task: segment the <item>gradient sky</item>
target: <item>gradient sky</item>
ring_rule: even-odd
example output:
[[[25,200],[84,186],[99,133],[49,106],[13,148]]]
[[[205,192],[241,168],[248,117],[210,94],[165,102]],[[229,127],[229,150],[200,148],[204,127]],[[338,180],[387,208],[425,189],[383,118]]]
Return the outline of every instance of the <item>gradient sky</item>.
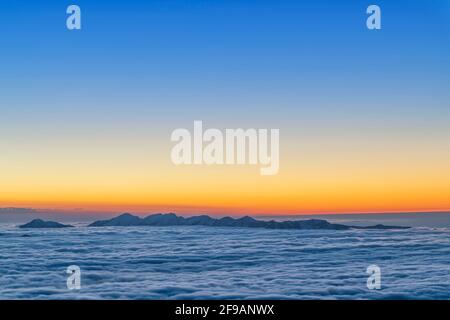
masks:
[[[24,1],[2,0],[0,11],[0,206],[71,209],[227,213],[322,213],[450,210],[450,0],[330,1],[245,0],[73,1]],[[192,128],[194,120],[203,120],[204,126],[216,128],[280,128],[280,173],[275,176],[260,176],[258,166],[174,166],[170,160],[170,133],[177,128]],[[67,7],[70,3],[80,5],[82,12],[82,31],[68,31],[65,24]],[[366,7],[376,3],[382,8],[382,30],[372,32],[366,28]]]

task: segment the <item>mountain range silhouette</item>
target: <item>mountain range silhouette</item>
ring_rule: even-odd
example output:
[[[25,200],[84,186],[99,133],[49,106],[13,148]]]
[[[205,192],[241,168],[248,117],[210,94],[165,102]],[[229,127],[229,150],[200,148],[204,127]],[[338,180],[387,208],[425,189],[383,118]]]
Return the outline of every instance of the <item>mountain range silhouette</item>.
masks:
[[[278,221],[272,220],[268,221],[258,220],[248,216],[240,218],[225,217],[221,218],[213,218],[207,215],[187,217],[178,216],[174,213],[162,214],[155,214],[142,218],[124,212],[124,214],[108,220],[103,220],[97,221],[89,225],[89,227],[126,226],[177,226],[182,225],[186,226],[193,225],[223,227],[243,227],[256,228],[279,229],[324,229],[337,230],[360,229],[405,229],[410,227],[377,225],[362,227],[331,223],[325,220],[317,219],[298,220],[288,221]]]

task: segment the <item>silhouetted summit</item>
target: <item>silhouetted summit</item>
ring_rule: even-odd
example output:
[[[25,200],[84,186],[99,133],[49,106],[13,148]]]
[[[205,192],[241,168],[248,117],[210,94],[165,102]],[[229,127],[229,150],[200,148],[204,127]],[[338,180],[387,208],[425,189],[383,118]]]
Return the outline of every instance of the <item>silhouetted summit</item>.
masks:
[[[268,221],[258,220],[248,216],[240,218],[225,217],[218,219],[205,215],[189,217],[178,216],[172,213],[166,214],[155,214],[142,218],[126,213],[109,220],[104,220],[96,221],[88,226],[92,227],[117,226],[166,226],[189,225],[214,226],[221,227],[244,227],[257,228],[280,229],[323,229],[338,230],[359,229],[404,229],[409,227],[387,226],[381,225],[361,227],[330,223],[326,220],[314,219],[286,221],[278,221],[272,220]]]
[[[39,219],[35,219],[31,221],[30,222],[23,225],[19,226],[19,228],[63,228],[74,227],[71,225],[66,225],[56,222],[50,221],[46,221]]]

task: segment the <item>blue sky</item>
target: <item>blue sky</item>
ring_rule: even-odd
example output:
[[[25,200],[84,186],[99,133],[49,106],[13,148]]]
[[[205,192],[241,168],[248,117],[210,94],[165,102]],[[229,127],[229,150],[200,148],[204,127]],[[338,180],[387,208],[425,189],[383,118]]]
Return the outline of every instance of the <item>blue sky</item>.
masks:
[[[382,9],[383,30],[371,32],[365,28],[365,8],[372,2],[362,1],[248,1],[203,1],[110,1],[106,2],[76,1],[82,10],[83,30],[71,32],[65,28],[65,8],[73,2],[57,1],[2,1],[0,7],[2,87],[8,89],[2,99],[14,105],[20,92],[29,92],[19,98],[22,105],[29,99],[45,101],[49,97],[62,101],[70,99],[89,112],[104,111],[100,105],[93,109],[89,102],[93,95],[98,96],[110,112],[116,111],[119,119],[123,109],[119,102],[135,100],[136,111],[144,111],[139,102],[154,99],[165,106],[154,111],[158,114],[164,109],[169,111],[207,114],[214,105],[219,105],[214,111],[223,114],[234,107],[240,111],[270,115],[274,104],[290,113],[302,112],[323,113],[310,106],[323,105],[332,108],[349,108],[348,112],[362,109],[360,101],[377,93],[392,104],[412,108],[420,99],[429,102],[430,97],[448,99],[450,43],[450,9],[447,1],[377,1]],[[45,114],[46,109],[65,108],[48,104],[44,109],[36,108],[36,114]],[[441,101],[434,101],[436,109],[443,108]],[[414,97],[410,94],[413,87]]]
[[[0,163],[12,182],[18,174],[47,173],[42,168],[32,169],[28,159],[37,156],[50,169],[68,160],[87,155],[94,161],[126,152],[133,158],[148,156],[168,159],[170,134],[175,128],[192,126],[193,120],[203,120],[208,127],[229,128],[244,127],[281,128],[283,161],[293,165],[304,160],[299,154],[308,154],[310,163],[323,161],[326,151],[330,159],[343,155],[355,160],[347,166],[361,165],[351,152],[357,147],[360,155],[380,156],[394,171],[402,166],[387,156],[404,149],[411,157],[432,154],[427,166],[444,171],[444,160],[449,158],[450,82],[450,0],[424,1],[330,1],[326,0],[306,1],[269,0],[183,1],[21,1],[3,0],[0,5],[0,148],[7,156]],[[82,31],[66,30],[66,7],[71,4],[80,5],[82,12]],[[373,31],[366,29],[366,7],[371,4],[380,5],[382,12],[382,30]],[[323,148],[320,153],[308,148],[310,141]],[[97,147],[108,143],[116,148],[107,151]],[[111,165],[111,170],[121,171],[130,167],[123,164],[121,168]],[[420,163],[422,180],[428,174]],[[342,169],[337,165],[328,169],[341,173]],[[82,167],[95,171],[90,163]],[[308,171],[300,165],[299,172]]]

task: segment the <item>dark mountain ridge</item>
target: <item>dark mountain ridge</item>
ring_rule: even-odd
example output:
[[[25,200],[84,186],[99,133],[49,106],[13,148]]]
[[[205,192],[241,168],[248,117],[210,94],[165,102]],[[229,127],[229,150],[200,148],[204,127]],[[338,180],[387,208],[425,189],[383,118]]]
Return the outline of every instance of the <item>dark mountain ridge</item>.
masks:
[[[39,219],[35,219],[23,225],[20,225],[19,228],[67,228],[74,227],[71,225],[67,225],[52,221],[46,221]]]
[[[228,227],[245,227],[256,228],[279,229],[318,229],[327,230],[370,229],[405,229],[410,227],[378,225],[363,227],[331,223],[325,220],[317,219],[298,220],[288,221],[278,221],[272,220],[268,221],[258,220],[248,216],[240,218],[225,217],[217,219],[206,215],[187,217],[178,216],[172,213],[164,214],[155,214],[142,218],[126,213],[125,213],[114,218],[107,220],[99,220],[89,225],[89,227],[124,226],[166,226],[189,225]]]

